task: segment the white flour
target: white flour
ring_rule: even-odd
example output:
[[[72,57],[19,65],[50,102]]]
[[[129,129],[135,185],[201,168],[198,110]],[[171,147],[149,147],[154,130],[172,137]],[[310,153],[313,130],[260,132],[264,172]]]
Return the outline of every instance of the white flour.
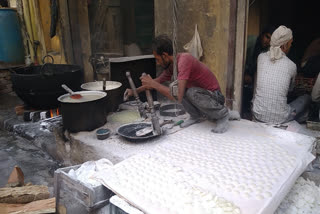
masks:
[[[69,176],[84,183],[94,187],[101,185],[101,183],[95,179],[94,180],[94,176],[99,172],[108,169],[113,165],[109,160],[105,159],[101,159],[97,161],[89,161],[84,163],[76,170],[71,169],[68,173]]]
[[[139,112],[136,110],[122,110],[124,111],[116,112],[108,116],[107,121],[111,122],[112,123],[116,123],[123,124],[130,123],[141,120],[141,118]]]
[[[102,91],[103,89],[103,81],[98,81],[96,82],[91,82],[82,84],[81,87],[82,89],[92,91]],[[105,90],[113,90],[118,88],[122,86],[123,85],[119,82],[113,81],[106,81],[106,82]]]
[[[320,212],[320,188],[314,184],[314,182],[307,180],[303,179],[305,178],[300,177],[284,200],[283,200],[275,213],[276,214],[319,214]]]

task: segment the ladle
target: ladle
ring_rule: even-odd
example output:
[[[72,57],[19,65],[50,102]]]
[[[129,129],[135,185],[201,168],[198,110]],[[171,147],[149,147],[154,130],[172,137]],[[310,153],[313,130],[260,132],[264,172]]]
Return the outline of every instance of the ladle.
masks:
[[[106,89],[106,78],[103,78],[103,91],[107,90]]]
[[[74,99],[78,99],[82,98],[82,95],[81,94],[77,94],[75,93],[68,87],[64,84],[62,84],[61,87],[65,89],[70,95],[70,98]]]
[[[149,127],[148,127],[141,129],[137,131],[136,132],[136,136],[141,137],[139,136],[144,136],[152,132],[153,132],[153,127],[151,126]],[[166,124],[172,123],[174,121],[172,120],[166,120],[160,124],[160,128],[161,127]]]

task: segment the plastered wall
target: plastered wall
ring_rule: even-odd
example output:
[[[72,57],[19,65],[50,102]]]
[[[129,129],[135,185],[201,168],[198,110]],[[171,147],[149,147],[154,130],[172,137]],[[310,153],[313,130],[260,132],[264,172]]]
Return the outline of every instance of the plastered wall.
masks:
[[[179,51],[183,51],[183,45],[190,41],[192,39],[194,32],[195,24],[197,24],[204,52],[204,56],[202,60],[212,71],[216,76],[220,84],[223,94],[225,94],[226,90],[227,72],[229,28],[230,0],[178,0],[178,47]],[[155,36],[166,33],[170,36],[172,35],[172,8],[171,1],[167,0],[155,0]]]

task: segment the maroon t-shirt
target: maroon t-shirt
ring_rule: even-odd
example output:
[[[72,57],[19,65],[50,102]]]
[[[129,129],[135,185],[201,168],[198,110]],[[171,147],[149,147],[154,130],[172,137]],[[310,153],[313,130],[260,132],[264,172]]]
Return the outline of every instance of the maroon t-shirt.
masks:
[[[207,66],[188,53],[182,53],[177,55],[178,71],[178,80],[187,80],[187,88],[197,87],[206,89],[211,91],[220,90],[219,84],[215,76],[209,69]],[[159,77],[160,83],[171,80],[173,72],[171,67],[170,69],[164,70]]]

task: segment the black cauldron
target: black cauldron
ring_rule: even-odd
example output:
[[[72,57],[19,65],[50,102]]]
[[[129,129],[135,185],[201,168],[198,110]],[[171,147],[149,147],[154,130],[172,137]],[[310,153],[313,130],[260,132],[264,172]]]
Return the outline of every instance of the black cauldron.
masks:
[[[80,86],[83,82],[83,72],[80,66],[76,65],[56,64],[50,64],[48,63],[43,65],[23,67],[21,68],[11,69],[11,75],[12,87],[15,92],[24,102],[27,106],[39,109],[51,109],[55,108],[59,106],[59,102],[57,98],[62,95],[65,94],[65,90],[60,86],[64,84],[68,85],[71,89],[75,91],[80,90]]]
[[[72,99],[69,94],[65,94],[59,97],[58,100],[61,104],[61,109],[63,124],[64,128],[70,132],[91,131],[99,127],[100,127],[106,123],[106,101],[107,93],[98,91],[80,91],[75,93],[81,95],[81,99]]]

